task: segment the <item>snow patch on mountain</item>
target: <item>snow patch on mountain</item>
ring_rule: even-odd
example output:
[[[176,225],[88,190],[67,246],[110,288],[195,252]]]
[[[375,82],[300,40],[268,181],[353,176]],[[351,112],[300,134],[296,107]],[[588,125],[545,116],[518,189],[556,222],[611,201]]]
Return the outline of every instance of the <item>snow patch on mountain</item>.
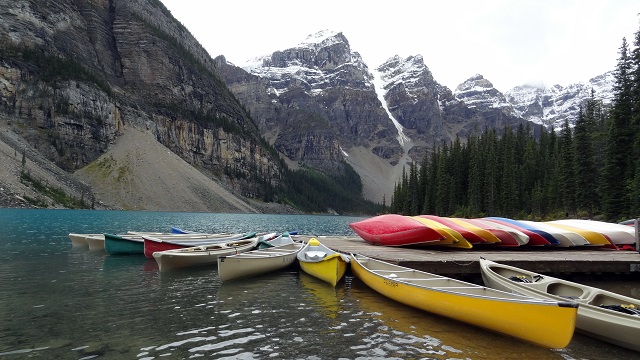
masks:
[[[387,90],[385,87],[389,84],[388,78],[385,74],[380,71],[380,68],[378,68],[373,71],[373,84],[375,88],[376,94],[382,105],[384,109],[396,128],[398,133],[397,139],[401,146],[405,146],[404,145],[411,140],[404,134],[404,128],[397,120],[393,115],[389,109],[385,96]]]
[[[421,80],[424,73],[429,71],[425,65],[421,55],[411,56],[404,59],[397,55],[395,55],[376,68],[385,84],[386,89],[395,86],[403,86],[406,93],[416,103],[420,98],[420,94],[424,86]]]

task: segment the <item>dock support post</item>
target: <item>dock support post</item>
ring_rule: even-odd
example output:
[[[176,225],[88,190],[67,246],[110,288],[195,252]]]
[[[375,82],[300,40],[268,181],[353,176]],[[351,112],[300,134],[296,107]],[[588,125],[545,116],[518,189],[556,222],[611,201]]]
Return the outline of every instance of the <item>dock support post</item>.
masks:
[[[640,222],[640,218],[636,218],[634,222],[635,231],[636,245],[636,249],[639,253],[640,251],[640,227],[639,229]]]

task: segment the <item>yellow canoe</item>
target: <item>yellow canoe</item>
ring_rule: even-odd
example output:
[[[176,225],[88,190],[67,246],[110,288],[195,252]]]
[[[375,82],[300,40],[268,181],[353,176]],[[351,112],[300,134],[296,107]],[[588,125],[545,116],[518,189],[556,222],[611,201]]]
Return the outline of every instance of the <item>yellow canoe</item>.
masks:
[[[350,260],[348,256],[330,249],[319,242],[316,238],[312,238],[301,250],[297,255],[298,262],[302,270],[306,273],[330,284],[335,287],[338,282],[343,278]]]
[[[411,218],[425,225],[430,227],[440,233],[445,240],[436,241],[420,244],[420,246],[425,245],[423,246],[441,245],[449,247],[463,248],[468,249],[472,248],[471,243],[467,240],[457,231],[445,225],[434,220],[417,216]]]
[[[549,225],[562,229],[575,232],[582,236],[588,241],[590,245],[599,246],[610,247],[614,247],[609,239],[608,239],[601,233],[564,224],[555,222],[553,221],[545,222]]]
[[[464,227],[473,232],[484,239],[487,244],[494,243],[499,243],[502,241],[490,232],[484,229],[470,223],[460,218],[446,218],[458,224],[459,225]]]
[[[568,345],[574,335],[578,306],[576,302],[545,300],[509,293],[462,281],[408,268],[359,255],[351,254],[351,269],[355,276],[374,290],[385,296],[409,306],[508,335],[548,348],[562,348]]]

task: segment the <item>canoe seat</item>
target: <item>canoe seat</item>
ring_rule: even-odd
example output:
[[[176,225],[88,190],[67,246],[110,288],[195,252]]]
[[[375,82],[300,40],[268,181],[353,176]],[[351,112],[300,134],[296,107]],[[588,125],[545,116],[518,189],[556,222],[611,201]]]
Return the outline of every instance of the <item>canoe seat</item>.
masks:
[[[305,253],[305,257],[309,260],[318,260],[323,259],[327,255],[325,252],[321,251],[308,251]]]

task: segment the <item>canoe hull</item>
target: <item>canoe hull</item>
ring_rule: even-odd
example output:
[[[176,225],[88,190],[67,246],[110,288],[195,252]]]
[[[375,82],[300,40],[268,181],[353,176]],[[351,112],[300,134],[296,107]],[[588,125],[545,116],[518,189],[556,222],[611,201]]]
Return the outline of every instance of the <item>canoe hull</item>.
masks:
[[[443,237],[435,230],[409,217],[395,214],[384,214],[349,224],[350,228],[357,234],[366,241],[376,245],[393,246],[400,246],[417,244],[443,240]]]
[[[143,236],[144,248],[144,253],[145,257],[152,259],[155,252],[180,249],[185,248],[217,243],[221,243],[231,241],[245,239],[253,237],[257,235],[256,233],[234,234],[230,233],[210,234],[184,233],[161,236]]]
[[[335,287],[338,282],[343,278],[350,260],[349,257],[333,250],[320,243],[316,238],[312,238],[308,242],[297,254],[297,258],[301,269],[306,273],[330,284]]]
[[[606,236],[614,245],[635,245],[636,241],[635,236],[635,229],[624,225],[591,220],[571,219],[564,220],[557,220],[552,222],[554,223],[561,224],[587,230],[594,231]]]
[[[144,243],[141,237],[139,238],[132,238],[123,237],[118,235],[110,234],[104,234],[105,237],[104,248],[107,253],[111,255],[118,254],[144,254]]]
[[[102,235],[100,234],[94,234],[74,233],[69,233],[68,236],[71,241],[72,245],[72,247],[88,247],[88,245],[85,239],[88,236]]]
[[[342,279],[346,271],[348,264],[341,256],[337,255],[319,262],[299,262],[301,269],[306,273],[330,284],[335,287],[341,278]]]
[[[597,305],[633,304],[636,308],[640,308],[640,300],[603,290],[532,272],[503,264],[499,264],[481,259],[481,272],[483,280],[487,286],[497,289],[550,300],[562,300],[570,297],[580,303],[576,324],[577,331],[601,340],[636,351],[640,351],[640,344],[638,340],[640,336],[640,315],[631,315],[612,310],[604,309]],[[509,280],[514,276],[527,279],[528,283]]]
[[[218,257],[217,261],[218,267],[218,273],[221,281],[228,281],[234,279],[246,277],[257,276],[286,268],[292,265],[296,260],[297,253],[301,250],[304,245],[303,243],[292,243],[269,248],[255,250],[235,255]]]
[[[477,244],[484,243],[487,241],[475,233],[471,231],[465,227],[445,217],[441,217],[433,215],[421,215],[417,216],[429,219],[440,222],[444,225],[449,227],[461,234],[464,238],[472,244]]]
[[[95,235],[87,236],[85,240],[88,246],[90,251],[105,251],[105,238],[104,234],[98,234],[100,235]]]
[[[517,230],[525,234],[529,237],[528,245],[537,246],[547,246],[551,244],[547,239],[538,233],[530,230],[522,226],[516,221],[508,218],[494,217],[487,217],[482,219],[512,227]]]
[[[574,333],[577,310],[576,304],[564,302],[547,302],[525,297],[521,297],[472,284],[468,286],[451,287],[451,290],[439,289],[438,284],[431,287],[412,284],[412,280],[396,280],[391,276],[382,276],[367,269],[363,264],[380,261],[351,255],[351,268],[355,276],[377,292],[403,304],[426,311],[508,335],[549,348],[562,348],[568,345]],[[389,274],[397,269],[399,274],[405,271],[434,277],[432,279],[414,279],[413,282],[422,281],[445,284],[450,279],[401,267],[388,263]],[[462,293],[455,291],[466,291],[471,294]]]
[[[215,265],[219,256],[228,256],[249,251],[255,248],[258,240],[254,238],[249,240],[240,240],[227,243],[179,249],[157,252],[152,254],[157,263],[161,272],[170,271],[180,269]]]

